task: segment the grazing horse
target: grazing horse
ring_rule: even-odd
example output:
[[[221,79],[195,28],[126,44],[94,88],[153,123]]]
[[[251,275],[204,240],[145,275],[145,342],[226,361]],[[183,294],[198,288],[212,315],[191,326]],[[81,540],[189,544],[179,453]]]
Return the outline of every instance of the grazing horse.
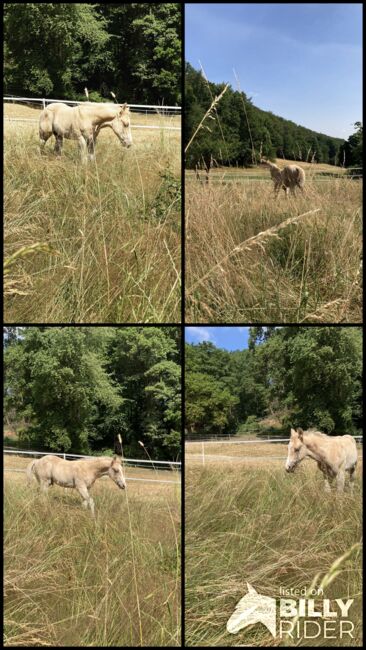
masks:
[[[282,187],[284,190],[287,197],[290,190],[292,194],[295,194],[295,188],[299,188],[303,194],[304,193],[305,177],[305,173],[303,169],[297,165],[287,165],[282,170],[276,165],[265,159],[261,158],[259,163],[269,168],[272,179],[274,183],[274,192],[277,197]]]
[[[119,105],[111,105],[99,103],[87,103],[71,107],[62,103],[50,103],[41,113],[39,123],[40,150],[43,154],[45,143],[54,134],[56,141],[54,150],[57,155],[61,155],[64,138],[78,140],[83,162],[87,161],[87,152],[90,160],[94,160],[94,151],[96,138],[101,128],[108,125],[117,136],[124,147],[131,147],[132,139],[130,123],[130,113],[127,104]]]
[[[42,491],[46,492],[49,486],[56,484],[63,487],[75,488],[79,493],[83,500],[83,506],[90,509],[94,517],[94,501],[88,491],[97,479],[104,475],[108,475],[118,486],[119,488],[124,489],[126,485],[122,469],[121,460],[117,456],[109,457],[102,457],[88,460],[68,461],[56,456],[51,455],[47,455],[37,460],[33,460],[27,468],[27,474],[29,483],[35,477]]]
[[[302,460],[307,457],[313,458],[317,463],[324,476],[326,491],[330,491],[332,481],[336,478],[337,492],[343,492],[345,480],[345,472],[349,472],[350,487],[351,493],[353,490],[354,475],[357,463],[357,450],[356,443],[353,437],[349,435],[339,436],[329,436],[323,433],[313,430],[303,431],[300,427],[297,430],[291,429],[291,436],[288,447],[288,455],[285,466],[287,472],[293,472]]]

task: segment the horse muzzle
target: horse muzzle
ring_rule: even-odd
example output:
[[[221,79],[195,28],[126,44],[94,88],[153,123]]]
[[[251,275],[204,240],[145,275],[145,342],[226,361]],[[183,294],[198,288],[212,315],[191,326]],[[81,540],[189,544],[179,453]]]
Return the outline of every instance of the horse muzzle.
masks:
[[[295,469],[296,465],[297,464],[293,464],[291,465],[287,465],[285,466],[286,472],[291,473],[293,473]]]

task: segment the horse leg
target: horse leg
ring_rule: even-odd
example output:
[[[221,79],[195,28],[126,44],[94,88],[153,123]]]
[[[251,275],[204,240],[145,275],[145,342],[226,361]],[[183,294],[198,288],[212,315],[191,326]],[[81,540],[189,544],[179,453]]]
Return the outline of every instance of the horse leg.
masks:
[[[80,136],[78,139],[80,150],[82,161],[83,163],[87,163],[87,144],[85,139],[84,136]]]
[[[52,482],[50,479],[43,479],[38,481],[40,482],[39,483],[41,491],[44,494],[48,492],[48,489]]]
[[[326,492],[330,493],[331,491],[331,484],[332,478],[328,472],[325,466],[320,462],[318,462],[318,467],[321,471],[323,473],[324,479],[324,487]]]
[[[356,467],[357,466],[353,466],[349,471],[349,485],[350,493],[353,494],[354,490],[355,473]]]
[[[329,493],[331,492],[331,486],[328,478],[325,474],[324,483],[325,491]]]
[[[345,473],[343,469],[340,469],[337,475],[336,479],[337,487],[337,491],[338,493],[342,493],[344,490],[345,477]]]
[[[41,154],[45,154],[44,148],[46,143],[51,136],[52,136],[52,132],[46,132],[42,131],[41,133],[40,131],[40,152]]]
[[[82,485],[80,486],[75,486],[83,500],[82,504],[84,508],[86,508],[90,507],[91,512],[93,517],[95,516],[94,501],[92,497],[90,495],[86,486]]]
[[[63,140],[63,136],[55,134],[55,139],[56,139],[54,151],[56,155],[61,156],[62,152]]]
[[[96,137],[94,138],[92,134],[87,140],[87,146],[89,158],[90,161],[93,161],[95,157],[94,155],[95,153],[95,147]]]

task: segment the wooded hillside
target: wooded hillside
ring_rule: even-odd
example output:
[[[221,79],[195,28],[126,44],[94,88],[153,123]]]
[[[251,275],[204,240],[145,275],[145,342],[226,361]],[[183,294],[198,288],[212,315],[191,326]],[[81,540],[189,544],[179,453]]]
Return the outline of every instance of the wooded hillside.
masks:
[[[78,3],[6,3],[4,24],[5,52],[4,83],[6,94],[75,99],[85,99],[84,86],[88,86],[91,101],[99,101],[104,98],[111,100],[110,91],[115,93],[119,102],[177,105],[181,104],[181,3],[128,3],[124,4]]]
[[[207,165],[211,156],[219,165],[230,165],[249,166],[259,161],[260,155],[270,158],[285,158],[291,160],[327,163],[334,165],[343,164],[343,150],[344,140],[310,130],[291,121],[262,110],[254,106],[250,98],[243,92],[235,91],[229,86],[222,98],[195,137],[187,152],[186,164],[189,169],[204,161]],[[215,84],[208,81],[187,62],[185,68],[185,142],[186,146],[215,98],[224,90],[226,84]]]

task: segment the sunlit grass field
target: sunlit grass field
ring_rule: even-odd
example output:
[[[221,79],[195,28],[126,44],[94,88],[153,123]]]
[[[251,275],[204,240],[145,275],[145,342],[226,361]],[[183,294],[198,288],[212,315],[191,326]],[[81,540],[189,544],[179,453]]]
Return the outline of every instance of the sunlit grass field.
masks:
[[[354,496],[347,492],[341,496],[324,494],[321,474],[312,461],[305,461],[294,475],[287,475],[282,462],[271,461],[264,455],[263,462],[258,464],[249,459],[240,463],[211,461],[200,467],[186,456],[187,464],[185,475],[185,634],[187,646],[241,646],[266,647],[299,645],[304,646],[362,646],[362,577],[360,544],[362,535],[362,468],[358,469]],[[301,636],[294,641],[279,636],[273,637],[265,626],[259,623],[233,634],[226,632],[226,624],[239,600],[247,593],[247,582],[263,595],[280,598],[280,588],[304,589],[309,587],[318,574],[316,585],[325,577],[330,582],[324,589],[324,598],[355,599],[349,617],[354,624],[354,638],[333,639],[320,636],[309,641]],[[333,563],[347,553],[351,553],[340,563],[338,575],[331,569]]]
[[[133,129],[133,146],[128,150],[124,149],[109,128],[102,131],[97,141],[96,162],[82,166],[77,142],[65,141],[63,158],[57,160],[53,153],[53,137],[46,145],[47,155],[41,158],[38,147],[38,124],[34,123],[5,121],[5,155],[4,159],[5,211],[4,239],[5,245],[5,321],[10,322],[111,322],[179,322],[181,305],[181,159],[179,131],[158,129]],[[180,126],[180,117],[147,116],[132,114],[131,125]],[[40,111],[26,107],[7,105],[4,113],[9,117],[15,116],[37,118]]]
[[[319,172],[331,174],[330,166],[300,164],[306,172],[305,194],[286,199],[284,191],[274,200],[272,182],[268,171],[262,168],[247,170],[224,169],[213,170],[209,183],[197,182],[191,172],[186,173],[186,193],[185,208],[186,230],[186,318],[188,322],[247,322],[252,323],[289,322],[303,323],[342,322],[362,323],[362,268],[361,263],[362,241],[362,181],[343,177],[345,171],[337,169],[339,175],[320,177]],[[280,168],[287,161],[277,161]]]
[[[4,543],[5,576],[4,645],[9,646],[115,646],[180,646],[181,611],[180,606],[181,579],[180,574],[180,485],[127,482],[127,491],[121,491],[109,480],[98,480],[92,490],[96,511],[96,521],[81,506],[81,499],[74,490],[53,486],[47,495],[41,497],[34,484],[29,490],[26,486],[25,474],[10,472],[5,473],[5,510]],[[126,476],[144,476],[146,471],[127,469]],[[175,473],[165,472],[164,478],[176,479]]]

